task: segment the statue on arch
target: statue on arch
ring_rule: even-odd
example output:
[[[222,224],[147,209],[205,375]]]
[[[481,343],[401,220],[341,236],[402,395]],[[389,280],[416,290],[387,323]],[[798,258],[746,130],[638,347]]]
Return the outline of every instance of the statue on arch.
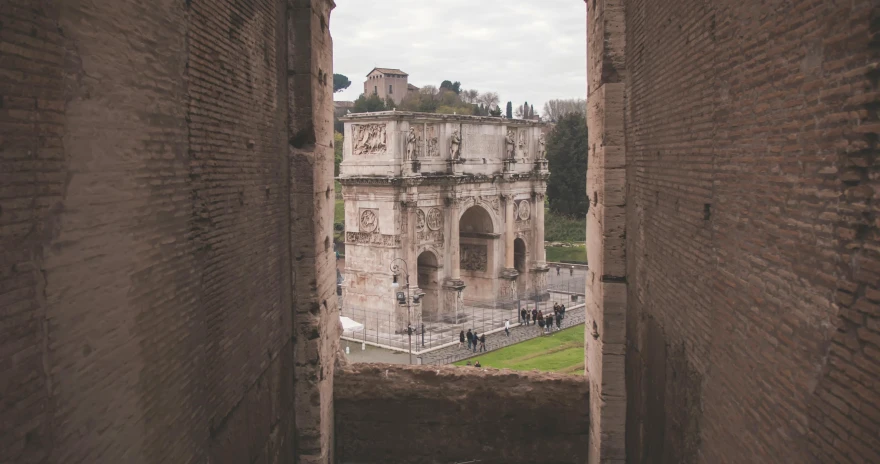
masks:
[[[450,143],[450,158],[457,161],[460,157],[461,136],[458,130],[454,130],[451,136]]]
[[[416,154],[416,150],[418,138],[414,128],[410,128],[406,138],[406,160],[411,160],[415,159]]]

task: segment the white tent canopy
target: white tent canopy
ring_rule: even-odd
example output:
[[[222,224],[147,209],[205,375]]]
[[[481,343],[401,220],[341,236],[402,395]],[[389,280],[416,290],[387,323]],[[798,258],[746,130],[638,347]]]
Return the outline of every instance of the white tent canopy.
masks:
[[[360,330],[364,328],[363,324],[361,324],[349,318],[344,316],[340,316],[340,320],[343,327],[343,331],[349,331]]]

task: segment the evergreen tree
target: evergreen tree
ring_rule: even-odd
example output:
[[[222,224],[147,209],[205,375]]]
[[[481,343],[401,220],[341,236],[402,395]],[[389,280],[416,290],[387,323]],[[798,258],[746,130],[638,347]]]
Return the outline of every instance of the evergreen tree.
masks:
[[[529,113],[530,111],[529,118],[530,119],[534,119],[535,117],[534,107],[532,104],[530,107]]]
[[[586,195],[586,179],[588,140],[585,116],[580,113],[575,112],[566,114],[559,119],[547,138],[546,149],[550,172],[550,176],[547,186],[547,192],[550,209],[557,213],[583,218],[589,209],[589,201]]]
[[[528,115],[529,105],[527,101],[525,101],[523,106],[522,109],[522,118],[524,119],[528,119]]]
[[[513,111],[512,102],[508,100],[506,107],[506,117],[509,119],[513,119]]]
[[[394,106],[394,102],[390,98],[384,100],[374,94],[367,96],[365,94],[361,94],[357,100],[355,100],[354,105],[351,111],[353,113],[362,113],[371,112],[390,111]]]

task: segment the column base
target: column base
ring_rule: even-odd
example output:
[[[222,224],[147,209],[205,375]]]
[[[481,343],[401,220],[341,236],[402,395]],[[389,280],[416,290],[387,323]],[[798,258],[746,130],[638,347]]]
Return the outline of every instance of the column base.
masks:
[[[500,277],[507,280],[516,280],[516,278],[520,275],[518,271],[516,269],[512,268],[506,268],[501,271]]]

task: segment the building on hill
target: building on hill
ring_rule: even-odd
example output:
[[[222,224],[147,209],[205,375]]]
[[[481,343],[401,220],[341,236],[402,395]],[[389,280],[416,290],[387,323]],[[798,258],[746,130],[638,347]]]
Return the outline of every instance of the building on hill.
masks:
[[[367,76],[364,86],[364,94],[368,95],[377,94],[381,99],[391,98],[395,104],[399,104],[411,89],[408,83],[408,74],[400,69],[390,68],[374,68]]]

